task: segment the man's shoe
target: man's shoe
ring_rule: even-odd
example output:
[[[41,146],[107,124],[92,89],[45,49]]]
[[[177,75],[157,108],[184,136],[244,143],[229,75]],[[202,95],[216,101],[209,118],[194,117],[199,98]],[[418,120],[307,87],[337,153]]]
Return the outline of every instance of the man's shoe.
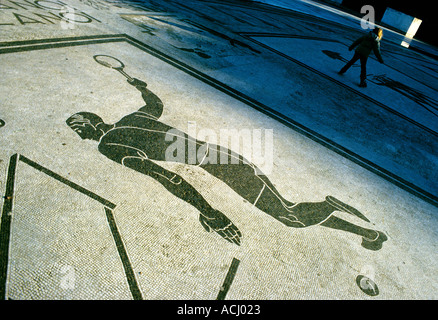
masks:
[[[359,87],[363,87],[363,88],[367,87],[367,83],[365,81],[361,81],[361,84],[360,82]]]

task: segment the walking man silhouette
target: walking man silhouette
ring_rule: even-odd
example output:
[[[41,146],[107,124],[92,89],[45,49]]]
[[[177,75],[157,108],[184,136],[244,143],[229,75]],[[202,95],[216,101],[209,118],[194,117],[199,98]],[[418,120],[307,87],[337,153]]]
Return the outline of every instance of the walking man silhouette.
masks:
[[[380,50],[380,41],[383,36],[383,29],[376,27],[366,35],[363,36],[353,42],[349,49],[351,51],[356,47],[357,47],[354,54],[352,58],[338,73],[343,74],[359,59],[361,66],[360,81],[359,87],[367,87],[366,78],[367,75],[366,70],[366,65],[369,56],[372,50],[381,64],[383,61]]]

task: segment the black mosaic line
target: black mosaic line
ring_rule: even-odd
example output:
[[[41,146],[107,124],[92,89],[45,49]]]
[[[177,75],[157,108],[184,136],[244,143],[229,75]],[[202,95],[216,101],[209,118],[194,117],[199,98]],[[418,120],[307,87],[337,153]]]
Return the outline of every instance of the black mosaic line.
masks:
[[[0,299],[5,300],[6,290],[7,270],[8,266],[9,248],[10,237],[11,223],[11,216],[13,204],[15,177],[16,172],[18,155],[15,154],[11,156],[9,163],[8,173],[4,198],[4,202],[2,212],[0,230]]]
[[[240,260],[233,258],[232,262],[229,269],[223,284],[220,290],[216,300],[224,300],[230,288],[235,276],[236,275],[238,266],[239,266]]]
[[[41,43],[43,44],[23,45],[25,46],[7,47],[0,50],[0,54],[11,53],[30,51],[41,50],[51,49],[56,48],[69,47],[85,45],[104,43],[115,42],[121,42],[126,41],[122,38],[112,38],[110,39],[96,39],[92,40],[74,41],[69,40],[68,42],[56,42],[47,44]]]
[[[66,185],[87,196],[99,202],[110,209],[115,209],[116,205],[109,201],[86,189],[82,187],[77,184],[70,181],[56,173],[46,168],[31,160],[24,156],[20,156],[20,161],[25,163],[39,171],[44,173],[58,181]]]
[[[127,253],[119,232],[114,218],[112,210],[106,207],[105,208],[105,212],[107,219],[109,225],[120,257],[123,265],[130,290],[134,300],[142,300],[142,295],[135,277],[133,269]]]

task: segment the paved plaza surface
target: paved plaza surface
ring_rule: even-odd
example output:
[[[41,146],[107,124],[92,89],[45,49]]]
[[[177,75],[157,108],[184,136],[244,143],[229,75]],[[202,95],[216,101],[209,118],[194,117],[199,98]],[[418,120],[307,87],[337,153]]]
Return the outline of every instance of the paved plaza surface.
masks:
[[[383,65],[371,54],[367,68],[367,88],[359,87],[360,66],[356,65],[343,75],[336,73],[354,55],[347,48],[364,33],[359,19],[326,4],[308,1],[292,1],[288,9],[253,1],[129,0],[0,0],[0,194],[0,293],[2,299],[21,300],[39,299],[252,300],[343,299],[438,299],[438,113],[437,48],[414,40],[409,48],[401,46],[404,36],[385,28],[381,45]],[[93,125],[94,137],[85,131]]]

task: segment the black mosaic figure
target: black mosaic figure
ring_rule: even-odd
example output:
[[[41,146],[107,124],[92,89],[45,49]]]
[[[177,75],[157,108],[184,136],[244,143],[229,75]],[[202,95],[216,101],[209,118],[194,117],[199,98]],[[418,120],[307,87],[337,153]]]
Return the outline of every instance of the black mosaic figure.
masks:
[[[369,222],[369,220],[357,210],[330,196],[321,202],[293,203],[283,198],[266,176],[253,164],[249,162],[240,155],[224,148],[219,149],[227,153],[227,157],[234,160],[224,164],[217,147],[189,136],[185,133],[163,123],[158,120],[163,112],[163,102],[148,89],[146,83],[132,77],[128,82],[140,91],[146,104],[136,111],[124,117],[114,124],[106,124],[96,113],[80,112],[71,116],[65,123],[83,139],[98,141],[98,150],[109,159],[153,178],[164,186],[171,193],[192,205],[200,212],[200,222],[207,231],[213,230],[230,242],[240,244],[241,234],[237,227],[221,212],[211,207],[198,191],[180,176],[160,166],[155,162],[166,161],[166,150],[173,142],[165,137],[169,132],[184,139],[187,147],[189,143],[196,144],[196,154],[204,153],[207,157],[212,151],[217,152],[218,161],[203,161],[207,158],[197,157],[197,162],[190,165],[197,165],[215,177],[221,180],[239,195],[259,209],[270,215],[289,227],[301,228],[316,225],[347,231],[362,236],[362,246],[371,250],[379,250],[387,239],[384,233],[358,226],[334,216],[334,212],[339,211],[351,214]],[[187,152],[184,160],[187,165]]]
[[[360,60],[361,67],[360,82],[360,87],[367,87],[366,80],[366,66],[369,55],[373,51],[379,62],[383,64],[383,61],[380,50],[380,41],[383,35],[383,29],[376,27],[372,31],[356,40],[352,44],[349,48],[350,51],[357,47],[354,54],[352,58],[338,73],[343,74],[358,60]]]

